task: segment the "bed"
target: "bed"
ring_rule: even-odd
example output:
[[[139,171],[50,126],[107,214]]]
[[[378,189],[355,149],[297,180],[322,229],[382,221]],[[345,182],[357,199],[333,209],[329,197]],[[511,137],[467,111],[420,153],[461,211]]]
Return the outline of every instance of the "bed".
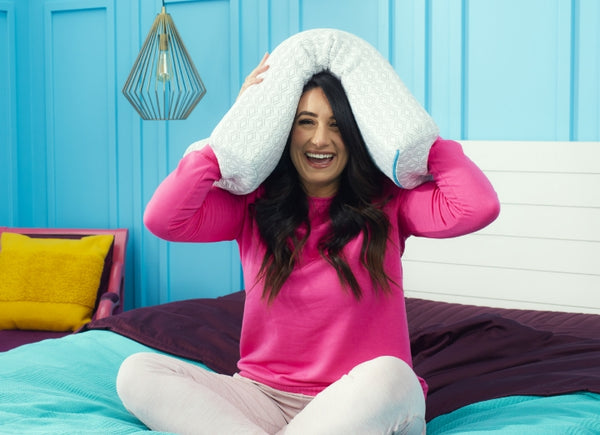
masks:
[[[503,209],[497,222],[477,234],[445,241],[409,240],[405,257],[405,288],[415,371],[426,379],[430,387],[427,403],[428,434],[570,434],[600,433],[600,232],[599,228],[600,143],[534,142],[473,142],[463,143],[468,154],[488,173],[500,196]],[[222,373],[235,372],[244,295],[243,291],[218,298],[186,300],[132,310],[87,324],[79,333],[18,347],[0,354],[0,433],[110,433],[118,434],[141,433],[149,430],[123,408],[117,396],[114,383],[120,363],[128,355],[141,351],[168,353]]]

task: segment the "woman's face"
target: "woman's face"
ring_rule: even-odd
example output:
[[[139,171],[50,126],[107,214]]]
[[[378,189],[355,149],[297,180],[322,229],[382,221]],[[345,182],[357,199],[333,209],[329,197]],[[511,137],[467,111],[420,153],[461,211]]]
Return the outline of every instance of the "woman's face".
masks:
[[[290,151],[291,159],[299,175],[300,180],[307,195],[313,197],[330,197],[335,195],[339,186],[341,174],[347,163],[348,157],[345,146],[328,100],[321,88],[314,88],[307,91],[301,96],[292,128]]]

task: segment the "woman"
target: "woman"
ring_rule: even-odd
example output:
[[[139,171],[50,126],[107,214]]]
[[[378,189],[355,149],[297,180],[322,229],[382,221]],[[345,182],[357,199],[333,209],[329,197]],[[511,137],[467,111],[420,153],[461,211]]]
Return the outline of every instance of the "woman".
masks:
[[[209,146],[187,155],[159,187],[146,209],[145,224],[155,235],[168,240],[202,242],[237,240],[247,289],[240,346],[239,373],[232,377],[211,373],[173,358],[151,354],[135,354],[124,362],[117,381],[118,391],[126,407],[152,429],[184,433],[264,434],[269,433],[304,434],[424,434],[426,383],[412,372],[410,346],[402,286],[401,256],[407,236],[452,237],[478,230],[493,221],[499,212],[497,196],[485,176],[463,153],[458,143],[438,139],[431,149],[428,162],[433,180],[412,190],[399,189],[381,173],[370,158],[340,81],[328,72],[315,74],[303,90],[286,148],[277,167],[259,189],[241,197],[212,186],[220,177],[218,162]],[[266,70],[265,58],[246,81],[246,87],[260,81],[259,74]]]

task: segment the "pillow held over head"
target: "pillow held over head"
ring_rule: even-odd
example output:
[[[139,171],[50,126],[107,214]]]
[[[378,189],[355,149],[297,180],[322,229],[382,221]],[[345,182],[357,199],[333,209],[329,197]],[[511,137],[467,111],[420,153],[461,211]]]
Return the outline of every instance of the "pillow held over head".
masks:
[[[1,234],[0,267],[0,329],[17,329],[59,331],[74,331],[91,320],[104,266],[105,258],[113,242],[113,235],[101,235],[87,236],[80,239],[48,238],[33,238],[20,234],[5,232]]]
[[[427,180],[427,159],[430,148],[440,132],[432,119],[408,90],[387,60],[369,43],[350,33],[333,29],[315,29],[298,33],[284,41],[272,51],[267,62],[270,66],[263,76],[263,82],[248,88],[238,99],[214,129],[209,139],[197,142],[187,149],[191,151],[209,142],[218,160],[222,176],[217,185],[236,194],[246,194],[256,189],[274,169],[284,149],[304,85],[314,74],[327,69],[341,80],[360,130],[374,161],[383,173],[403,188],[412,188]]]

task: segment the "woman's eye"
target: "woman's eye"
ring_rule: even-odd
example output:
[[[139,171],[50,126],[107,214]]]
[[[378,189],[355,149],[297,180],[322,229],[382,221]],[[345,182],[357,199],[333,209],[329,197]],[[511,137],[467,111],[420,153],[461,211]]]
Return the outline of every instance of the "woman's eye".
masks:
[[[314,123],[313,120],[309,119],[300,119],[299,121],[298,119],[298,124],[301,125],[310,125]]]

